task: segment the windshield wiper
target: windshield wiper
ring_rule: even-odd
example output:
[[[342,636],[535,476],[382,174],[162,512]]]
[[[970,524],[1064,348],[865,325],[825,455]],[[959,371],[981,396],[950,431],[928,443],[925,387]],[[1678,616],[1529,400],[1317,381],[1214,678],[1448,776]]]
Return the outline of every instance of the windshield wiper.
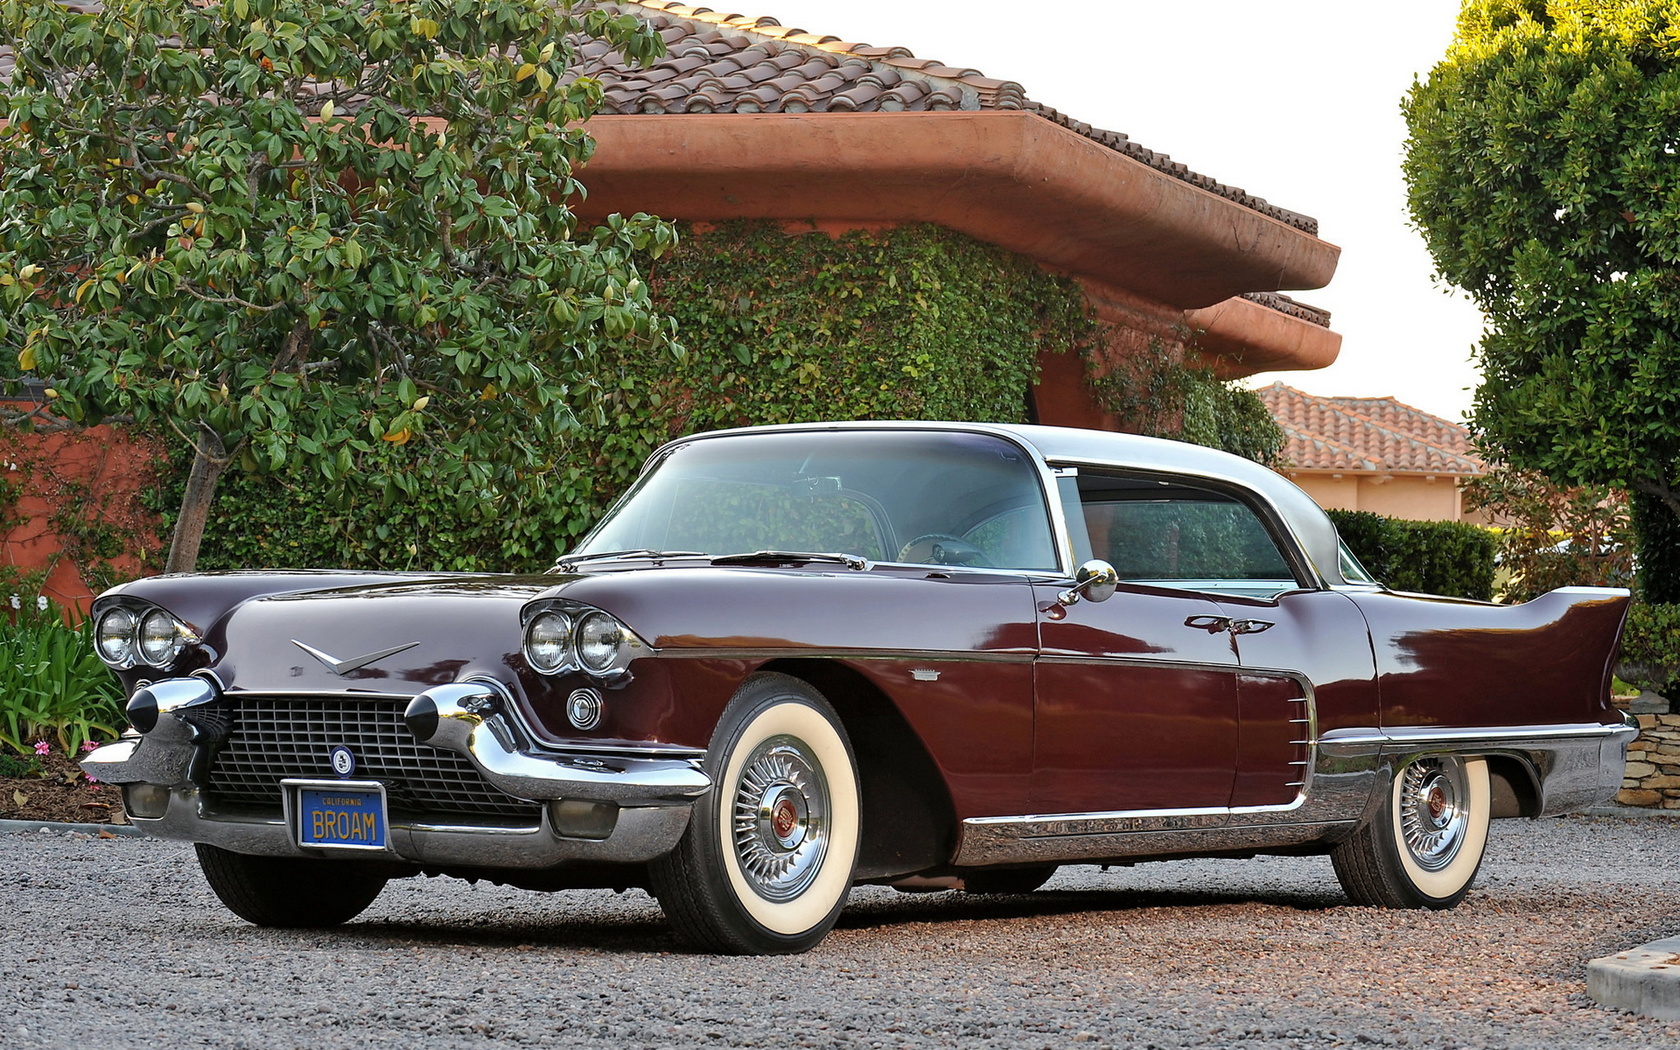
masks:
[[[594,561],[615,559],[644,558],[657,561],[668,558],[706,557],[705,552],[689,551],[665,551],[645,548],[565,556],[558,560],[548,572],[572,572],[577,565]]]
[[[862,557],[840,553],[812,552],[799,552],[767,549],[750,552],[716,556],[711,559],[713,564],[744,564],[764,562],[818,561],[839,563],[855,571],[862,571],[868,568],[869,562]]]

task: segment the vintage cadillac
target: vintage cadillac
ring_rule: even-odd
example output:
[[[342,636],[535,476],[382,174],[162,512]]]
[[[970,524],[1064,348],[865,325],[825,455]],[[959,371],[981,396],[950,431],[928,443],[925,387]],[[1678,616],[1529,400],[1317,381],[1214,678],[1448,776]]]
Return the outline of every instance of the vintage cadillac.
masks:
[[[1515,607],[1390,592],[1360,569],[1324,513],[1296,486],[1256,464],[1205,448],[1132,436],[1039,426],[872,422],[754,428],[697,435],[661,447],[628,493],[578,547],[542,576],[263,571],[162,577],[117,587],[96,600],[97,650],[126,686],[131,732],[87,757],[87,770],[121,786],[135,827],[194,844],[209,886],[234,913],[263,926],[328,926],[356,917],[392,878],[435,873],[543,889],[645,886],[682,936],[709,951],[766,954],[810,949],[832,927],[854,884],[946,881],[972,892],[1032,892],[1062,864],[1327,852],[1351,901],[1367,906],[1447,908],[1466,896],[1481,862],[1490,818],[1553,814],[1600,802],[1618,789],[1633,727],[1609,703],[1609,681],[1629,596],[1621,590],[1565,589]]]

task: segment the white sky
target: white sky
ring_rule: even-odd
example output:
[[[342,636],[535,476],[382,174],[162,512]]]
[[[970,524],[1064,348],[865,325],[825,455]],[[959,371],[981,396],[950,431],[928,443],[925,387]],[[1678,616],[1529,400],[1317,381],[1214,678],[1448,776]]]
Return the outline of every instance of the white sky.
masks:
[[[1340,360],[1325,370],[1260,375],[1324,396],[1389,396],[1457,422],[1469,407],[1477,377],[1470,353],[1481,332],[1481,315],[1461,294],[1438,283],[1420,236],[1408,226],[1400,164],[1406,130],[1398,105],[1416,75],[1424,75],[1443,55],[1453,30],[1460,0],[1419,0],[1376,6],[1344,0],[1089,0],[1082,3],[1036,4],[1029,0],[741,0],[745,7],[715,7],[857,42],[907,47],[917,55],[1021,83],[1031,98],[1100,128],[1115,130],[1202,173],[1320,221],[1320,236],[1343,249],[1336,276],[1327,288],[1288,293],[1332,312],[1332,327],[1344,336]]]

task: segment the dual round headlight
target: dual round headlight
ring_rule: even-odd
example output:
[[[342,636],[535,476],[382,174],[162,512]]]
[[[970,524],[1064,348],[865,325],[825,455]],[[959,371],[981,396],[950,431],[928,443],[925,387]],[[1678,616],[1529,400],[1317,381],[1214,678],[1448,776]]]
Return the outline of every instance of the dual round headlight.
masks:
[[[161,608],[144,609],[127,606],[113,606],[100,615],[95,628],[95,642],[97,653],[104,662],[115,668],[124,669],[143,664],[161,669],[168,669],[196,638],[186,625]]]
[[[643,643],[616,618],[600,610],[580,609],[546,609],[531,617],[525,628],[524,652],[527,662],[540,673],[553,675],[578,668],[597,677],[613,677],[626,669],[631,660],[645,651]]]

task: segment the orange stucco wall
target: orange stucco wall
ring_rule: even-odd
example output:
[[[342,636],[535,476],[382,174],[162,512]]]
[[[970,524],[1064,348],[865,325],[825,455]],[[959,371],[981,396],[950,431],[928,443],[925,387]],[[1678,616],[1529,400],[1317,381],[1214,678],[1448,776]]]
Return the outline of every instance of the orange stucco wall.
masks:
[[[65,538],[65,520],[105,528],[117,549],[107,560],[111,577],[127,578],[157,571],[162,559],[157,518],[141,505],[141,493],[154,483],[163,454],[152,443],[106,425],[82,431],[26,432],[0,428],[0,470],[15,487],[17,502],[7,515],[14,524],[0,532],[0,562],[26,575],[42,574],[40,594],[68,608],[84,612],[94,585],[76,542]]]

